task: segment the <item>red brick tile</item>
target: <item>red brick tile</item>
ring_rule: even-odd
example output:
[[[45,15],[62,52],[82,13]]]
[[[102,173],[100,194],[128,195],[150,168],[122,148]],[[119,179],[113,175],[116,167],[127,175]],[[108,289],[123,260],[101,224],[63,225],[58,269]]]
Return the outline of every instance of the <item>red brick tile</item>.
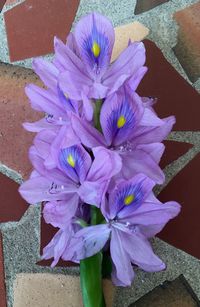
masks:
[[[0,0],[0,13],[2,9],[6,1],[7,0]]]
[[[5,287],[4,272],[4,266],[3,251],[3,247],[2,236],[0,232],[0,306],[2,307],[6,307],[7,303],[6,305],[6,291]]]
[[[135,10],[134,14],[137,15],[152,9],[157,6],[167,2],[170,0],[137,0],[136,7],[135,5]]]
[[[182,206],[181,212],[177,218],[169,222],[169,223],[161,233],[159,237],[165,241],[175,246],[200,259],[200,237],[199,218],[200,214],[199,197],[198,191],[199,193],[200,171],[200,154],[198,154],[192,161],[188,163],[186,167],[174,177],[164,190],[159,194],[159,199],[164,202],[164,201],[175,200],[179,202]]]
[[[3,223],[11,221],[19,221],[20,219],[28,208],[28,206],[24,200],[23,200],[18,192],[19,185],[15,182],[6,176],[0,173],[0,184],[1,188],[0,199],[0,223]]]
[[[147,60],[146,65],[149,67],[148,72],[145,76],[139,87],[139,94],[144,96],[148,96],[157,97],[158,101],[155,107],[156,111],[158,112],[159,116],[163,117],[168,116],[174,114],[176,117],[176,123],[173,130],[186,131],[196,131],[200,130],[200,125],[199,118],[200,110],[199,95],[195,89],[185,81],[173,67],[167,61],[164,57],[162,53],[156,45],[152,42],[148,40],[144,41],[147,51]]]
[[[4,164],[20,173],[25,177],[29,174],[32,168],[28,159],[28,149],[32,142],[33,135],[22,128],[22,122],[29,121],[31,122],[41,118],[41,114],[32,110],[27,98],[24,93],[24,88],[26,84],[31,82],[38,83],[36,76],[31,70],[7,64],[0,63],[0,101],[1,105],[0,120],[1,124],[0,129],[0,161]]]
[[[6,27],[10,57],[11,61],[21,60],[26,58],[38,56],[47,54],[53,51],[53,38],[56,36],[65,41],[66,37],[69,32],[77,10],[79,2],[79,0],[60,0],[59,2],[56,0],[27,0],[22,3],[7,11],[4,15]]]
[[[58,228],[55,228],[49,224],[46,224],[43,217],[41,219],[41,232],[40,230],[41,237],[41,241],[40,252],[42,256],[43,250],[43,249],[51,240],[55,234],[58,230]],[[72,263],[74,262],[60,260],[57,265],[57,266],[64,267],[72,266],[76,266],[78,264]],[[37,264],[43,266],[50,266],[53,260],[54,259],[49,259],[51,260],[43,260],[38,262]]]
[[[166,140],[168,141],[164,141],[165,147],[166,145],[165,150],[161,160],[160,165],[162,169],[171,163],[176,160],[181,156],[185,154],[189,149],[193,147],[193,145],[191,144],[179,142],[174,141],[170,141]]]
[[[187,74],[191,81],[194,82],[200,77],[200,18],[200,2],[197,3],[186,8],[176,13],[175,13],[174,17],[177,22],[179,26],[178,35],[178,40],[177,44],[174,49],[174,51],[180,62]]]

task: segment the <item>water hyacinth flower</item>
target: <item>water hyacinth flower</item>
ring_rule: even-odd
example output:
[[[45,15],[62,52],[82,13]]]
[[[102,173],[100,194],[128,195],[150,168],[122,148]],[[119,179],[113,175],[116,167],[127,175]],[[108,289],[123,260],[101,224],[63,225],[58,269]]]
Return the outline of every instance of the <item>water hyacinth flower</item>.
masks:
[[[105,146],[109,149],[118,153],[122,159],[123,163],[122,170],[122,174],[124,178],[128,179],[138,172],[143,172],[151,178],[157,183],[161,184],[164,180],[164,175],[158,164],[162,155],[164,150],[164,146],[161,142],[170,132],[175,121],[174,117],[172,116],[161,120],[155,113],[149,105],[143,103],[143,101],[137,94],[126,89],[122,88],[120,91],[106,98],[102,106],[100,114],[100,125],[102,130],[102,134],[89,123],[79,118],[73,114],[71,116],[71,124],[74,131],[81,143],[90,148],[98,146]]]
[[[145,52],[144,43],[127,41],[127,46],[115,61],[111,63],[112,52],[115,39],[113,26],[107,18],[97,13],[91,13],[80,20],[67,38],[66,44],[54,38],[55,55],[51,63],[41,59],[34,60],[33,68],[45,85],[43,89],[31,83],[25,89],[33,109],[43,114],[43,118],[35,123],[25,123],[24,127],[28,130],[37,133],[29,152],[29,156],[33,169],[29,179],[22,184],[19,191],[23,198],[30,204],[43,203],[43,214],[45,221],[58,229],[55,235],[43,251],[43,259],[53,259],[52,267],[56,265],[60,258],[80,263],[80,273],[84,306],[105,306],[102,291],[101,279],[102,273],[102,256],[109,249],[112,263],[112,279],[115,284],[121,286],[130,286],[134,276],[133,265],[149,272],[154,272],[165,269],[165,265],[153,251],[149,239],[161,231],[167,222],[180,212],[180,205],[173,201],[162,204],[152,193],[153,186],[164,183],[164,174],[158,165],[164,150],[163,141],[171,131],[176,119],[172,116],[160,119],[153,109],[155,99],[139,96],[136,92],[138,86],[147,70],[145,66]]]
[[[102,202],[101,210],[105,218],[105,223],[100,225],[85,227],[75,234],[76,241],[72,242],[70,248],[74,249],[74,254],[73,259],[80,260],[91,256],[101,250],[105,245],[108,240],[110,240],[110,250],[113,266],[112,278],[114,283],[118,286],[130,286],[134,277],[134,273],[131,264],[134,264],[139,267],[148,272],[155,272],[165,269],[165,265],[154,253],[149,243],[148,239],[160,232],[167,222],[178,214],[180,210],[180,205],[175,202],[168,202],[163,204],[156,199],[152,193],[152,189],[155,183],[143,174],[139,174],[127,181],[123,180],[116,185],[113,190],[109,191],[108,199]],[[62,259],[67,259],[67,252],[63,254]]]
[[[72,99],[81,100],[83,91],[89,98],[94,98],[96,99],[103,98],[117,90],[125,81],[136,73],[145,63],[145,49],[143,43],[130,43],[115,62],[110,65],[111,56],[114,43],[114,30],[112,24],[108,19],[97,13],[92,13],[81,19],[76,26],[74,32],[70,37],[70,41],[73,42],[71,50],[68,46],[63,46],[61,42],[57,40],[55,44],[56,61],[53,63],[59,63],[68,68],[59,75],[59,84],[62,90],[69,95]]]
[[[46,156],[45,153],[41,153],[35,146],[30,147],[29,156],[34,168],[34,174],[25,182],[21,185],[19,191],[25,200],[26,200],[31,204],[36,204],[37,202],[50,201],[65,201],[66,205],[66,215],[72,216],[78,207],[79,201],[80,199],[85,202],[95,206],[99,206],[111,178],[119,172],[121,168],[121,160],[113,151],[113,153],[102,147],[100,147],[93,149],[94,159],[93,163],[90,156],[87,152],[81,145],[77,145],[61,150],[58,158],[59,164],[56,168],[48,169],[45,167],[43,157]]]

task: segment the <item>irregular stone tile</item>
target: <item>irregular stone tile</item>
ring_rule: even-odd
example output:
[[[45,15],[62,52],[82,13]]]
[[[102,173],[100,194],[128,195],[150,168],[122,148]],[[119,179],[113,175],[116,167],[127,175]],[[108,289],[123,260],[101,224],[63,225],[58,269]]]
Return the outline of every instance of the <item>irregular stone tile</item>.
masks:
[[[3,248],[2,235],[0,232],[0,306],[2,307],[6,307],[6,291],[5,287],[4,272],[4,265],[3,252]]]
[[[7,0],[0,0],[0,13],[2,9],[6,1]]]
[[[174,161],[175,161],[181,156],[185,154],[189,149],[193,147],[193,145],[191,144],[174,141],[172,141],[166,140],[165,142],[164,140],[165,150],[160,162],[160,165],[162,169]]]
[[[135,8],[134,14],[137,15],[152,9],[157,6],[167,2],[170,0],[137,0],[137,2]]]
[[[179,26],[177,44],[174,48],[174,51],[179,61],[183,67],[191,81],[193,82],[197,81],[200,76],[200,18],[200,1],[182,10],[175,13],[174,17],[177,22]]]
[[[51,240],[55,234],[58,230],[58,228],[56,228],[49,224],[45,223],[45,221],[43,217],[41,217],[41,226],[40,237],[41,235],[40,242],[40,252],[41,256],[43,253],[43,249]],[[74,263],[69,261],[64,261],[61,259],[56,266],[61,267],[75,266],[78,265]],[[53,260],[54,259],[49,259],[51,260],[42,260],[37,263],[38,265],[45,266],[50,266]]]
[[[58,5],[57,0],[27,0],[4,13],[7,36],[10,55],[10,61],[22,60],[28,58],[47,54],[53,52],[53,43],[54,35],[65,41],[66,37],[70,30],[79,4],[79,0],[60,0]]]
[[[114,61],[119,55],[128,45],[129,40],[134,41],[140,41],[144,39],[148,34],[149,33],[149,29],[139,22],[137,21],[134,22],[129,24],[122,25],[117,27],[115,27],[115,42],[112,54],[112,59],[110,60]]]
[[[0,173],[0,184],[1,188],[0,199],[0,223],[3,223],[11,221],[19,221],[22,216],[28,208],[28,206],[24,200],[23,200],[18,192],[19,185],[15,182],[6,176]]]
[[[161,201],[165,202],[171,200],[175,200],[182,205],[182,209],[180,214],[167,225],[164,229],[158,236],[165,241],[182,250],[200,259],[200,236],[199,219],[200,213],[199,198],[198,191],[199,193],[200,171],[200,152],[196,157],[183,168],[170,182],[161,192],[158,197]]]
[[[186,280],[183,275],[180,276],[172,281],[165,281],[164,283],[157,287],[137,301],[133,304],[132,303],[129,307],[163,307],[161,306],[173,307],[177,306],[184,307],[196,307],[200,306],[200,303],[198,299],[190,286]]]
[[[165,117],[174,114],[176,117],[176,123],[173,130],[186,131],[198,131],[200,127],[199,117],[200,111],[199,95],[196,90],[183,79],[178,73],[167,61],[158,47],[152,42],[148,40],[144,41],[146,48],[147,60],[146,64],[148,68],[148,72],[145,76],[140,85],[138,91],[140,95],[147,96],[157,97],[158,99],[155,109],[158,113],[160,117]]]
[[[66,306],[71,307],[78,307],[83,306],[81,293],[80,286],[80,278],[76,276],[68,276],[57,274],[48,274],[44,273],[32,274],[22,274],[17,274],[16,280],[14,282],[14,302],[13,307],[45,307],[52,306],[62,307]],[[104,284],[103,284],[106,303],[106,307],[111,307],[113,299],[114,293],[114,288],[109,280],[104,280]]]
[[[28,159],[28,149],[32,142],[33,134],[24,130],[22,126],[22,122],[28,121],[32,122],[41,118],[41,114],[31,109],[28,99],[25,95],[24,90],[25,85],[32,82],[33,83],[39,84],[35,75],[32,70],[20,67],[2,63],[0,63],[0,82],[1,86],[0,91],[0,102],[1,106],[0,119],[1,124],[0,129],[0,162],[13,169],[25,177],[29,174],[32,168]]]

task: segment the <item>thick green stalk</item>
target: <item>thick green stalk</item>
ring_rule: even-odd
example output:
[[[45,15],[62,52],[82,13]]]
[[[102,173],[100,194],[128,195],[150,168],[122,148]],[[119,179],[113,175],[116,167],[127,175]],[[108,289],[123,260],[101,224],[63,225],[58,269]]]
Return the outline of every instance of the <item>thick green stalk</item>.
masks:
[[[102,261],[103,257],[101,251],[91,257],[81,260],[80,265],[80,274],[82,294],[83,299],[84,307],[106,307],[105,303],[102,286]],[[91,206],[91,224],[94,225],[100,224],[104,220],[100,210],[96,206]],[[102,100],[96,100],[95,104],[94,117],[94,124],[97,129],[101,132],[100,117],[100,112],[102,104]]]
[[[81,283],[82,295],[83,299],[84,307],[106,307],[103,294],[102,283],[102,274],[101,270],[102,264],[102,254],[100,251],[99,253],[91,257],[85,259],[80,261]]]

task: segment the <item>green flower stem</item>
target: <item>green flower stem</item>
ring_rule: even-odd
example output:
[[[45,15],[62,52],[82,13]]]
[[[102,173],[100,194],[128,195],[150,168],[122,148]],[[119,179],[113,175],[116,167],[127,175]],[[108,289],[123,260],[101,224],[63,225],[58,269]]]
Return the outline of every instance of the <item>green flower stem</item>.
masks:
[[[94,124],[95,128],[101,132],[102,132],[102,130],[100,122],[100,113],[103,101],[101,100],[103,99],[98,99],[95,101],[94,116]]]
[[[105,303],[102,286],[102,263],[103,257],[101,252],[97,253],[97,254],[85,259],[81,260],[80,265],[80,274],[82,294],[83,299],[84,307],[106,307]],[[91,206],[91,225],[95,225],[103,223],[104,218],[101,213],[100,209],[94,206]],[[95,103],[94,116],[94,125],[100,132],[102,131],[100,121],[100,112],[102,104],[102,100],[98,99]]]
[[[84,307],[106,307],[105,302],[103,294],[102,283],[102,274],[101,270],[102,264],[102,253],[100,252],[95,255],[91,257],[85,259],[80,261],[81,283],[82,295],[83,299]]]

